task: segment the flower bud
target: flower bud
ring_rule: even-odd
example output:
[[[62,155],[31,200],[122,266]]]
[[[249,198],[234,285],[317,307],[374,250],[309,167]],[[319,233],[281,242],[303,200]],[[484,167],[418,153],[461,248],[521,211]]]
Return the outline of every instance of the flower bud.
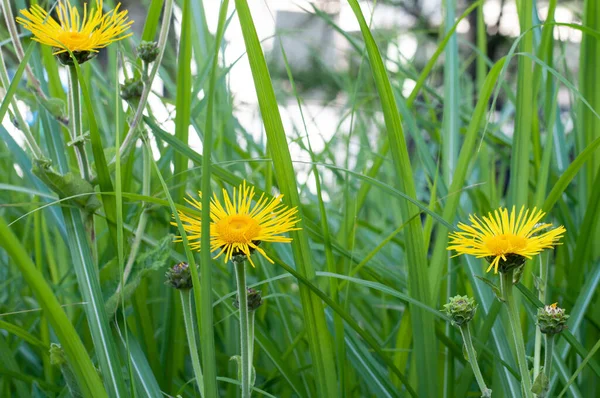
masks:
[[[142,41],[139,45],[137,49],[138,53],[138,57],[147,63],[151,63],[151,62],[155,61],[158,56],[159,52],[158,43],[156,42]]]
[[[558,334],[567,328],[567,321],[570,316],[565,314],[565,310],[557,306],[557,302],[553,304],[548,305],[538,309],[537,318],[537,325],[539,326],[542,333],[550,335]]]
[[[452,324],[460,327],[462,325],[467,323],[474,317],[477,307],[473,298],[469,298],[468,296],[464,296],[456,295],[458,296],[451,297],[448,303],[444,305],[444,312],[449,315],[452,320]]]
[[[249,312],[254,311],[259,308],[262,304],[261,290],[256,290],[252,288],[247,288],[247,296],[248,310]],[[233,306],[239,310],[239,298],[237,295],[236,298],[233,302]]]
[[[120,94],[122,99],[126,100],[139,99],[142,95],[144,86],[142,81],[138,79],[134,78],[130,78],[125,80],[125,81],[121,86],[121,90]]]
[[[175,265],[168,270],[165,275],[167,279],[165,283],[177,289],[182,290],[190,290],[193,286],[192,277],[188,263],[182,262]]]

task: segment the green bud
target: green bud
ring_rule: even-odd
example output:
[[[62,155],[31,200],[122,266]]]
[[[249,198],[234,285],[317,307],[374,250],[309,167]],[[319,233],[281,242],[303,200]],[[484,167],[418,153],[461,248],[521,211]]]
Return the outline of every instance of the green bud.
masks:
[[[516,269],[517,271],[526,263],[526,258],[520,255],[512,253],[505,254],[506,260],[500,259],[498,265],[498,269],[500,273],[505,273]],[[488,256],[490,257],[485,257],[486,261],[491,264],[496,257],[494,256]]]
[[[570,316],[565,314],[565,310],[557,306],[557,302],[538,309],[537,318],[537,324],[540,328],[540,331],[545,334],[552,335],[558,334],[567,328],[567,321]]]
[[[158,43],[156,42],[142,41],[139,45],[137,49],[138,53],[138,57],[145,62],[148,63],[155,61],[158,56],[159,52]]]
[[[256,290],[252,288],[247,288],[247,292],[248,312],[254,311],[259,308],[262,304],[261,290]],[[239,298],[237,295],[236,298],[233,302],[233,306],[239,310]]]
[[[452,320],[452,324],[460,327],[462,325],[467,323],[474,317],[477,307],[473,298],[469,298],[468,296],[464,296],[456,295],[458,296],[451,297],[448,303],[444,305],[444,312],[449,315]]]
[[[138,99],[142,96],[144,85],[142,81],[138,79],[134,78],[129,78],[121,85],[121,89],[120,96],[125,100],[129,100]]]
[[[188,290],[192,288],[193,284],[191,272],[188,263],[184,262],[181,262],[168,269],[165,275],[166,279],[165,284],[169,285],[177,289],[182,290]]]
[[[98,55],[98,52],[84,51],[73,51],[73,54],[78,64],[82,64],[94,58]],[[73,60],[69,52],[65,51],[56,55],[57,59],[61,62],[62,65],[69,66],[73,66],[74,64]],[[58,51],[61,49],[56,47],[54,50]]]
[[[60,345],[55,343],[51,343],[50,350],[49,349],[50,359],[50,363],[53,365],[62,365],[66,363],[67,361],[64,350],[63,349]]]

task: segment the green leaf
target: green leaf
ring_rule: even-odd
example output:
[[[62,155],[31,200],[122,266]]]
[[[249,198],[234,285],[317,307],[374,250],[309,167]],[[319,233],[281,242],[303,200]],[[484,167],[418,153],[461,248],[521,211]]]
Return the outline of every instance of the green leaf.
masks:
[[[92,213],[102,206],[96,195],[94,188],[88,181],[71,172],[62,175],[52,170],[49,163],[44,161],[35,161],[33,164],[32,172],[50,188],[62,198],[69,198],[73,197],[73,201],[88,213]]]
[[[549,381],[545,373],[541,367],[540,372],[534,382],[531,390],[534,394],[539,395],[543,394],[543,393],[547,392],[549,385]]]
[[[500,288],[494,283],[490,280],[486,278],[478,276],[475,277],[480,280],[492,288],[492,290],[498,299],[502,302],[504,302]]]
[[[174,236],[169,234],[159,241],[158,245],[154,247],[150,250],[139,254],[135,262],[135,270],[130,277],[129,281],[122,290],[120,294],[115,293],[106,301],[105,306],[107,315],[110,319],[114,316],[122,300],[128,301],[139,285],[141,281],[155,271],[165,266],[166,262],[170,257],[170,247],[173,241]]]
[[[470,362],[470,361],[467,348],[465,344],[463,343],[462,347],[462,351],[464,359],[468,362]]]

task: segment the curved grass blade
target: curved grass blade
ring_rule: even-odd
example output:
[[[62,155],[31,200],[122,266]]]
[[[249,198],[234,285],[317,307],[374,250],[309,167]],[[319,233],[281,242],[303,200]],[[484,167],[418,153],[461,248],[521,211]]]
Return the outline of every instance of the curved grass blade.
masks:
[[[457,214],[460,198],[460,193],[466,179],[470,164],[475,160],[473,154],[475,150],[478,134],[487,111],[488,103],[505,63],[505,59],[501,59],[492,67],[485,80],[477,103],[472,115],[459,156],[456,168],[450,185],[449,192],[444,208],[442,217],[448,223],[452,223]],[[439,228],[436,235],[435,243],[429,273],[432,286],[433,299],[437,298],[441,282],[442,274],[448,255],[446,249],[448,238],[448,230],[445,228]]]
[[[273,87],[248,4],[246,0],[235,0],[236,8],[240,22],[248,56],[267,137],[269,148],[272,155],[276,180],[290,207],[299,207],[299,218],[302,219],[302,213],[295,174],[287,141]],[[309,345],[315,370],[314,374],[317,382],[318,391],[320,396],[334,397],[338,395],[337,380],[334,356],[331,342],[332,338],[326,324],[323,305],[306,287],[302,286],[300,292],[307,330]],[[314,270],[312,262],[307,233],[301,229],[290,234],[293,240],[292,248],[296,264],[301,274],[309,279],[314,277]],[[298,228],[303,228],[303,222],[299,223]]]
[[[412,197],[416,197],[416,192],[412,170],[401,122],[391,85],[376,43],[363,15],[357,0],[348,0],[349,4],[358,20],[367,51],[375,83],[380,97],[397,179],[401,191]],[[419,393],[423,396],[436,396],[438,391],[437,373],[430,370],[436,369],[437,357],[436,341],[432,316],[418,307],[413,307],[410,312],[412,321],[415,355],[418,373],[422,375],[429,374],[430,378],[419,378]],[[409,282],[409,292],[414,298],[425,303],[429,303],[431,299],[430,288],[427,278],[427,261],[421,223],[420,219],[414,219],[409,222],[406,233],[406,248],[405,253],[408,266]],[[400,202],[400,211],[404,220],[410,220],[416,209],[404,202]]]
[[[64,349],[79,386],[85,397],[96,398],[108,397],[96,370],[85,348],[78,335],[43,276],[38,270],[17,238],[7,225],[2,217],[0,219],[0,244],[12,259],[19,269],[25,280],[36,296],[59,341]]]
[[[410,395],[414,397],[418,396],[410,384],[407,378],[395,365],[391,359],[383,351],[379,345],[371,335],[363,330],[354,319],[340,305],[333,301],[315,285],[302,275],[284,262],[274,253],[268,250],[267,251],[270,257],[280,266],[286,271],[291,274],[321,299],[343,318],[346,322],[358,335],[362,337],[369,346],[377,353],[390,369],[402,382]],[[444,317],[440,312],[439,316]]]
[[[5,116],[12,99],[15,94],[28,61],[32,54],[36,44],[32,42],[28,47],[23,59],[16,71],[13,77],[13,79],[8,88],[0,106],[0,121],[4,120],[4,116]]]
[[[193,292],[200,338],[202,357],[202,368],[204,372],[204,397],[217,396],[218,392],[217,382],[215,345],[214,341],[213,308],[211,274],[213,270],[210,249],[210,222],[202,222],[201,229],[201,257],[200,270],[202,274],[202,280],[199,280],[198,273],[194,264],[190,264],[192,268],[192,277],[194,281]],[[221,4],[219,12],[218,23],[209,85],[206,121],[203,144],[203,157],[202,161],[203,169],[201,187],[203,194],[201,199],[202,203],[201,220],[210,220],[211,174],[211,155],[213,143],[213,117],[219,61],[219,53],[225,29],[226,18],[229,1],[224,0]],[[179,231],[183,230],[180,220],[176,215]],[[188,250],[186,246],[186,255]]]

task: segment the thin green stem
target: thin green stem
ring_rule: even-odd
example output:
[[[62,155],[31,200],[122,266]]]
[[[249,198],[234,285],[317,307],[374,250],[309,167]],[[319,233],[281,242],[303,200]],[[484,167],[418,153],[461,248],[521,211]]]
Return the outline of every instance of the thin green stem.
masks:
[[[11,103],[16,120],[18,123],[18,127],[24,135],[27,143],[30,148],[35,159],[44,159],[44,153],[38,145],[29,127],[18,108],[16,100],[12,98]],[[10,81],[8,73],[2,51],[0,51],[0,82],[7,91],[10,85]]]
[[[81,94],[76,65],[70,65],[69,70],[69,122],[71,126],[71,138],[82,179],[91,181],[90,165],[85,148],[85,139],[83,133],[82,109],[81,104]],[[99,257],[95,231],[93,214],[89,214],[86,219],[86,227],[90,235],[92,257],[96,263]]]
[[[134,115],[130,123],[128,131],[121,145],[119,153],[126,154],[128,150],[135,141],[137,128],[143,116],[143,112],[146,106],[151,90],[152,83],[159,69],[167,43],[173,8],[173,0],[166,0],[164,8],[163,17],[158,43],[159,53],[153,64],[150,74],[145,78],[143,91]],[[115,160],[114,158],[110,161],[110,165],[114,164]]]
[[[131,246],[130,252],[124,272],[123,280],[116,289],[116,294],[120,293],[128,278],[131,272],[143,238],[149,215],[148,210],[149,204],[145,202],[142,205],[142,211],[135,234],[134,240]],[[150,196],[151,176],[151,170],[150,157],[151,155],[148,148],[144,147],[142,159],[143,164],[142,171],[143,169],[142,178],[142,195]]]
[[[180,294],[181,300],[187,339],[194,372],[196,380],[201,396],[203,396],[204,388],[203,374],[202,372],[195,335],[193,318],[192,303],[189,296],[192,294],[191,290],[180,290]]]
[[[551,334],[545,334],[545,347],[544,368],[544,372],[550,381],[551,374],[553,355],[554,346],[555,340],[555,336]]]
[[[249,312],[248,328],[249,327],[248,333],[249,351],[249,353],[250,373],[252,373],[252,366],[254,354],[254,336],[255,314],[256,310],[253,310]]]
[[[521,384],[523,391],[523,396],[527,398],[534,397],[531,391],[532,385],[527,364],[525,346],[519,319],[518,311],[513,291],[513,271],[508,271],[510,272],[501,273],[501,286],[503,295],[507,308],[509,316],[510,328],[515,345],[520,374],[521,376]]]
[[[6,25],[19,62],[23,60],[25,53],[22,47],[13,12],[9,0],[2,0],[2,7]],[[25,68],[30,84],[35,88],[37,95],[46,100],[46,96],[42,89],[39,81],[31,69],[30,65],[26,65]]]
[[[477,355],[473,346],[471,333],[469,327],[467,323],[460,326],[461,333],[467,352],[468,356],[468,360],[473,370],[476,380],[478,384],[483,397],[491,397],[492,390],[488,389],[483,378],[477,359]]]
[[[541,357],[542,334],[539,327],[536,324],[536,329],[534,351],[534,359],[533,380],[537,380],[536,379],[540,371]],[[540,281],[538,289],[538,298],[542,303],[546,301],[545,300],[547,285],[548,270],[547,263],[540,258]]]
[[[237,289],[240,317],[239,315],[240,325],[241,368],[241,380],[242,398],[250,398],[251,393],[250,386],[250,358],[249,325],[248,308],[245,261],[232,261],[234,265],[236,274]]]
[[[70,87],[69,94],[69,118],[71,125],[71,138],[75,151],[82,178],[89,181],[90,179],[90,170],[84,143],[82,118],[81,99],[77,71],[74,65],[69,67],[69,83]]]

